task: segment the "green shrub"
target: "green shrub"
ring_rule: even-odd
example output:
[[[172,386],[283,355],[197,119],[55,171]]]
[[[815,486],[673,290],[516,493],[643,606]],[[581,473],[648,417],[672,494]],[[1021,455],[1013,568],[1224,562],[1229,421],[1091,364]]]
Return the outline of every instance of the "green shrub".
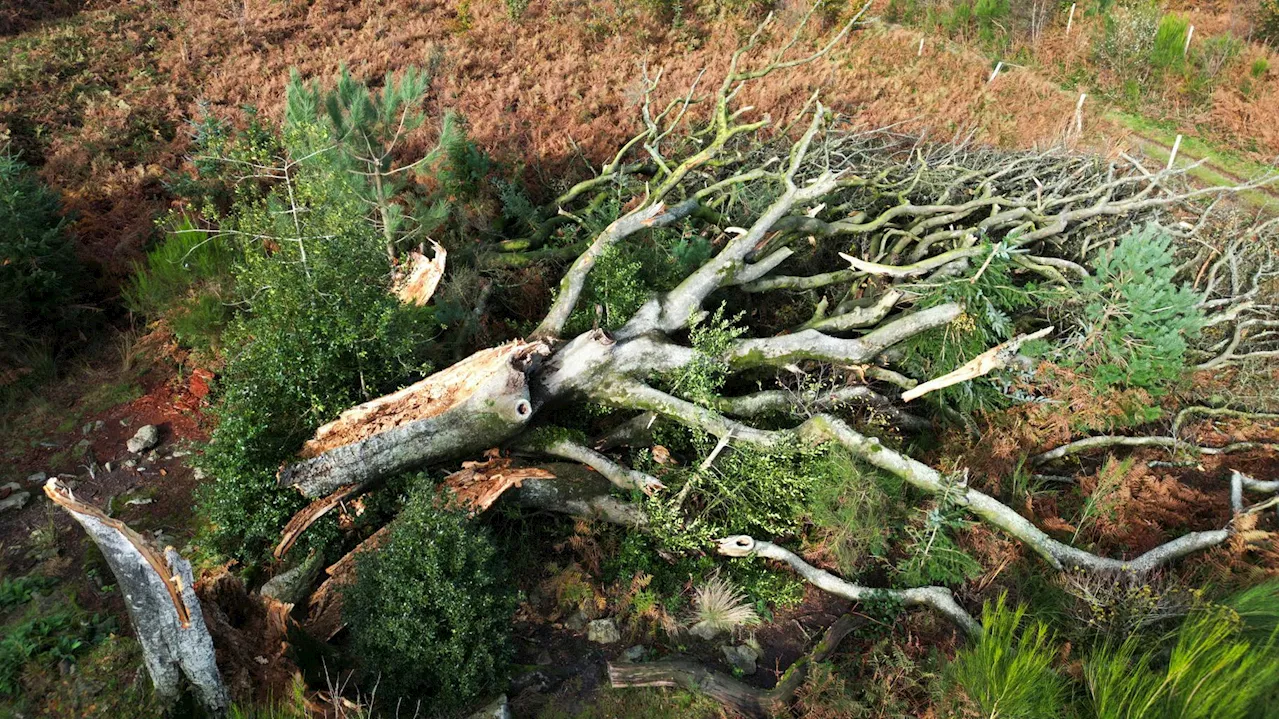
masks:
[[[1081,290],[1086,303],[1081,336],[1073,346],[1069,362],[1088,369],[1099,387],[1119,385],[1141,388],[1158,394],[1184,375],[1187,338],[1198,332],[1203,320],[1197,305],[1199,300],[1189,287],[1176,283],[1171,236],[1152,223],[1123,237],[1115,248],[1103,252],[1096,260],[1093,274],[1083,283]]]
[[[1154,67],[1161,71],[1175,70],[1181,68],[1184,62],[1183,48],[1185,43],[1189,22],[1186,18],[1172,14],[1165,14],[1159,21],[1153,43],[1151,55],[1151,61]]]
[[[1063,715],[1067,686],[1065,679],[1052,669],[1057,650],[1049,627],[1038,621],[1024,622],[1025,606],[1013,608],[1006,605],[1006,597],[1002,594],[995,603],[985,602],[982,615],[983,633],[973,644],[961,650],[944,671],[944,682],[960,691],[949,695],[948,703],[976,710],[980,716],[1014,719],[1055,719]]]
[[[826,447],[798,444],[765,449],[744,445],[726,447],[705,471],[700,465],[663,477],[670,490],[647,498],[644,505],[650,520],[653,534],[661,547],[669,551],[701,551],[714,539],[735,534],[748,534],[762,540],[796,535],[807,510],[811,491],[820,483],[831,482],[841,466],[836,452]],[[704,456],[713,450],[710,445],[703,449]]]
[[[1251,22],[1254,28],[1254,33],[1257,40],[1274,48],[1277,46],[1280,35],[1280,3],[1276,0],[1255,0],[1254,8],[1251,14]]]
[[[1129,7],[1122,7],[1104,15],[1101,36],[1093,45],[1098,62],[1118,79],[1134,83],[1138,88],[1145,87],[1152,71],[1152,50],[1160,20],[1160,10],[1153,5],[1140,4]]]
[[[233,241],[196,227],[190,218],[179,217],[164,240],[148,253],[145,264],[136,266],[134,274],[122,290],[122,299],[130,311],[148,317],[167,316],[182,346],[195,349],[214,346],[232,311],[227,301],[232,268],[236,260]]]
[[[210,522],[212,546],[243,561],[257,560],[302,501],[295,491],[275,488],[275,473],[316,427],[348,407],[389,391],[429,369],[424,359],[430,337],[438,330],[431,309],[401,305],[389,291],[391,270],[383,234],[372,221],[359,176],[352,174],[337,153],[315,151],[328,145],[328,131],[317,123],[296,117],[285,126],[275,149],[255,137],[247,144],[231,141],[221,149],[228,156],[269,166],[278,152],[292,161],[289,180],[259,192],[252,187],[237,187],[238,200],[220,223],[220,231],[236,242],[233,293],[240,310],[223,335],[228,360],[217,388],[216,427],[198,464],[216,480],[200,493],[201,509]],[[324,541],[327,523],[323,522],[304,536],[304,544]]]
[[[1083,663],[1091,707],[1098,719],[1242,719],[1246,717],[1275,716],[1277,693],[1276,677],[1278,672],[1275,615],[1271,615],[1270,630],[1259,642],[1246,635],[1239,615],[1227,606],[1196,613],[1186,620],[1176,634],[1175,645],[1167,656],[1158,649],[1147,649],[1148,642],[1140,635],[1132,635],[1120,644],[1099,649]]]
[[[833,560],[838,574],[851,578],[867,567],[870,559],[885,557],[888,552],[898,505],[892,498],[898,496],[902,483],[897,478],[858,466],[846,455],[833,450],[831,462],[839,464],[839,470],[832,473],[830,480],[816,483],[809,494],[808,517],[815,527],[810,538],[823,547]]]
[[[56,354],[79,327],[82,317],[81,306],[87,277],[76,257],[57,196],[40,182],[26,165],[6,150],[0,149],[0,386],[4,385],[6,363],[31,369],[22,350],[24,346],[39,345]]]
[[[441,508],[431,483],[423,483],[410,497],[392,526],[387,542],[377,550],[359,555],[355,579],[343,597],[343,616],[349,621],[357,654],[370,674],[380,675],[380,683],[393,695],[420,699],[435,712],[461,707],[501,680],[511,656],[510,623],[516,606],[515,595],[500,565],[498,554],[489,534],[462,513]]]

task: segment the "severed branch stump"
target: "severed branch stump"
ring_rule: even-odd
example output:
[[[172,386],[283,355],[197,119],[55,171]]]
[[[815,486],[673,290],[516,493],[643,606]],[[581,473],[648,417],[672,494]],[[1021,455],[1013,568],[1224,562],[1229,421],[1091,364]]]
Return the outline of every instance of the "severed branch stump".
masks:
[[[719,701],[727,707],[748,717],[770,717],[785,711],[806,679],[813,664],[827,660],[844,639],[865,620],[846,614],[835,621],[810,653],[796,661],[782,676],[774,688],[768,690],[758,689],[692,661],[684,660],[671,660],[641,663],[611,663],[607,665],[611,686],[615,688],[636,687],[677,687],[705,694]]]
[[[218,670],[213,642],[205,623],[200,604],[194,590],[194,580],[190,564],[171,547],[165,548],[163,556],[124,523],[110,517],[98,508],[76,500],[70,490],[52,478],[43,488],[51,500],[66,511],[82,526],[102,552],[123,592],[128,612],[143,652],[144,661],[158,696],[169,703],[179,698],[182,677],[187,677],[199,702],[214,716],[224,716],[228,709],[229,697]]]

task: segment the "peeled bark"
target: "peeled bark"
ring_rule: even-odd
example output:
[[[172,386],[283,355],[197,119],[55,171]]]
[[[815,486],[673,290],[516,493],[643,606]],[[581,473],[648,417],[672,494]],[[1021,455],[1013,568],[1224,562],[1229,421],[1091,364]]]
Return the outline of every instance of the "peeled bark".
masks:
[[[346,484],[366,483],[433,462],[463,456],[497,445],[520,431],[532,417],[527,374],[535,360],[549,351],[542,342],[514,342],[499,347],[483,350],[452,366],[402,390],[347,410],[335,421],[324,426],[302,447],[302,461],[281,468],[278,479],[281,487],[295,487],[309,498],[325,495]]]
[[[195,592],[191,566],[171,547],[166,548],[162,556],[139,535],[118,520],[112,519],[99,509],[76,500],[70,490],[51,479],[45,486],[45,492],[53,502],[67,511],[86,531],[101,551],[122,590],[128,612],[143,653],[143,658],[157,695],[169,703],[179,698],[182,677],[186,676],[201,704],[214,716],[224,716],[228,709],[229,697],[217,668],[214,646],[203,617],[201,606]]]

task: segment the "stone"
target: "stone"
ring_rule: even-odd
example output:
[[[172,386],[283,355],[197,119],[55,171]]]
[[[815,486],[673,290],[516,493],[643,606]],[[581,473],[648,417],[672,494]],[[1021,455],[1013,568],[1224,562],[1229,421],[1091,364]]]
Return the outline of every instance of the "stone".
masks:
[[[108,472],[112,472],[115,468],[112,462],[108,461],[103,464],[104,471]]]
[[[259,591],[261,596],[271,598],[287,604],[299,604],[309,596],[313,585],[323,566],[322,555],[313,554],[300,564],[274,577],[263,585]]]
[[[138,506],[151,504],[154,500],[152,498],[144,497],[137,498],[131,499],[126,502],[126,505]]]
[[[689,630],[692,635],[707,641],[712,641],[720,634],[719,630],[705,623],[697,623]]]
[[[610,644],[615,643],[621,640],[621,636],[616,623],[614,619],[610,618],[591,621],[587,626],[588,640],[594,642],[602,644]]]
[[[128,451],[135,454],[139,454],[153,448],[160,443],[160,430],[154,425],[143,425],[135,434],[131,439],[127,441],[127,447]]]
[[[637,662],[641,660],[645,654],[646,648],[641,645],[635,645],[624,651],[622,657],[629,662]]]
[[[467,719],[511,719],[511,713],[506,695],[504,694],[478,711],[470,715]]]
[[[737,646],[725,645],[720,648],[727,662],[733,667],[741,671],[743,675],[753,675],[757,669],[756,663],[759,658],[758,651],[746,644]]]
[[[43,486],[48,478],[45,472],[42,471],[31,474],[26,479],[28,484]]]
[[[580,608],[564,622],[565,627],[575,632],[581,632],[587,626],[588,618]]]
[[[130,459],[123,462],[123,467],[132,469],[137,466],[137,461]]]
[[[548,650],[542,649],[535,660],[535,663],[540,666],[546,666],[552,664],[552,658]]]
[[[29,492],[23,490],[19,484],[15,482],[10,482],[0,487],[0,495],[4,495],[4,499],[0,499],[0,512],[12,509],[19,509],[23,508],[31,496]]]

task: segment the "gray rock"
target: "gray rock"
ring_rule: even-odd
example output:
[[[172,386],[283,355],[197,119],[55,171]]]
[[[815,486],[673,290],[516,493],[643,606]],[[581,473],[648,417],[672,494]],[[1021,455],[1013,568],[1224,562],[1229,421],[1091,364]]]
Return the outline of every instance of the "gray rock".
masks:
[[[130,459],[123,462],[123,466],[126,468],[133,468],[137,466],[137,461]]]
[[[318,554],[313,554],[300,564],[274,577],[262,586],[259,592],[263,597],[269,597],[284,603],[297,604],[304,600],[310,593],[312,587],[322,568],[322,557]]]
[[[104,471],[108,472],[112,472],[115,468],[112,462],[108,461],[103,464]]]
[[[48,478],[46,473],[41,471],[32,474],[27,477],[26,480],[28,484],[37,485],[44,485]]]
[[[699,623],[693,626],[690,630],[690,634],[707,641],[712,641],[720,634],[719,630],[707,624]]]
[[[206,476],[203,470],[198,467],[194,467],[192,471],[194,478],[198,481],[203,481]]]
[[[126,501],[126,505],[138,506],[151,504],[154,500],[152,498],[144,497],[140,497]]]
[[[160,431],[155,425],[143,425],[127,443],[127,448],[129,452],[136,454],[142,453],[155,447],[160,441]]]
[[[720,648],[727,662],[735,668],[741,670],[744,675],[753,675],[757,669],[756,665],[759,655],[755,649],[746,644],[735,646],[725,645]]]
[[[614,619],[610,618],[591,621],[587,626],[588,640],[594,642],[602,644],[610,644],[615,643],[621,640],[621,636],[616,623]]]
[[[14,482],[10,482],[0,487],[0,494],[8,494],[2,499],[0,499],[0,512],[12,509],[20,509],[25,506],[30,497],[30,493],[22,489],[18,483]]]
[[[511,715],[506,695],[504,694],[483,708],[471,715],[468,719],[511,719]]]
[[[645,654],[646,648],[640,644],[629,648],[623,652],[623,658],[629,662],[637,662],[641,660]]]
[[[581,632],[587,626],[588,618],[580,608],[564,622],[565,627],[575,632]]]
[[[175,458],[180,458],[185,457],[191,455],[191,451],[187,450],[175,450],[171,452],[170,457]]]

